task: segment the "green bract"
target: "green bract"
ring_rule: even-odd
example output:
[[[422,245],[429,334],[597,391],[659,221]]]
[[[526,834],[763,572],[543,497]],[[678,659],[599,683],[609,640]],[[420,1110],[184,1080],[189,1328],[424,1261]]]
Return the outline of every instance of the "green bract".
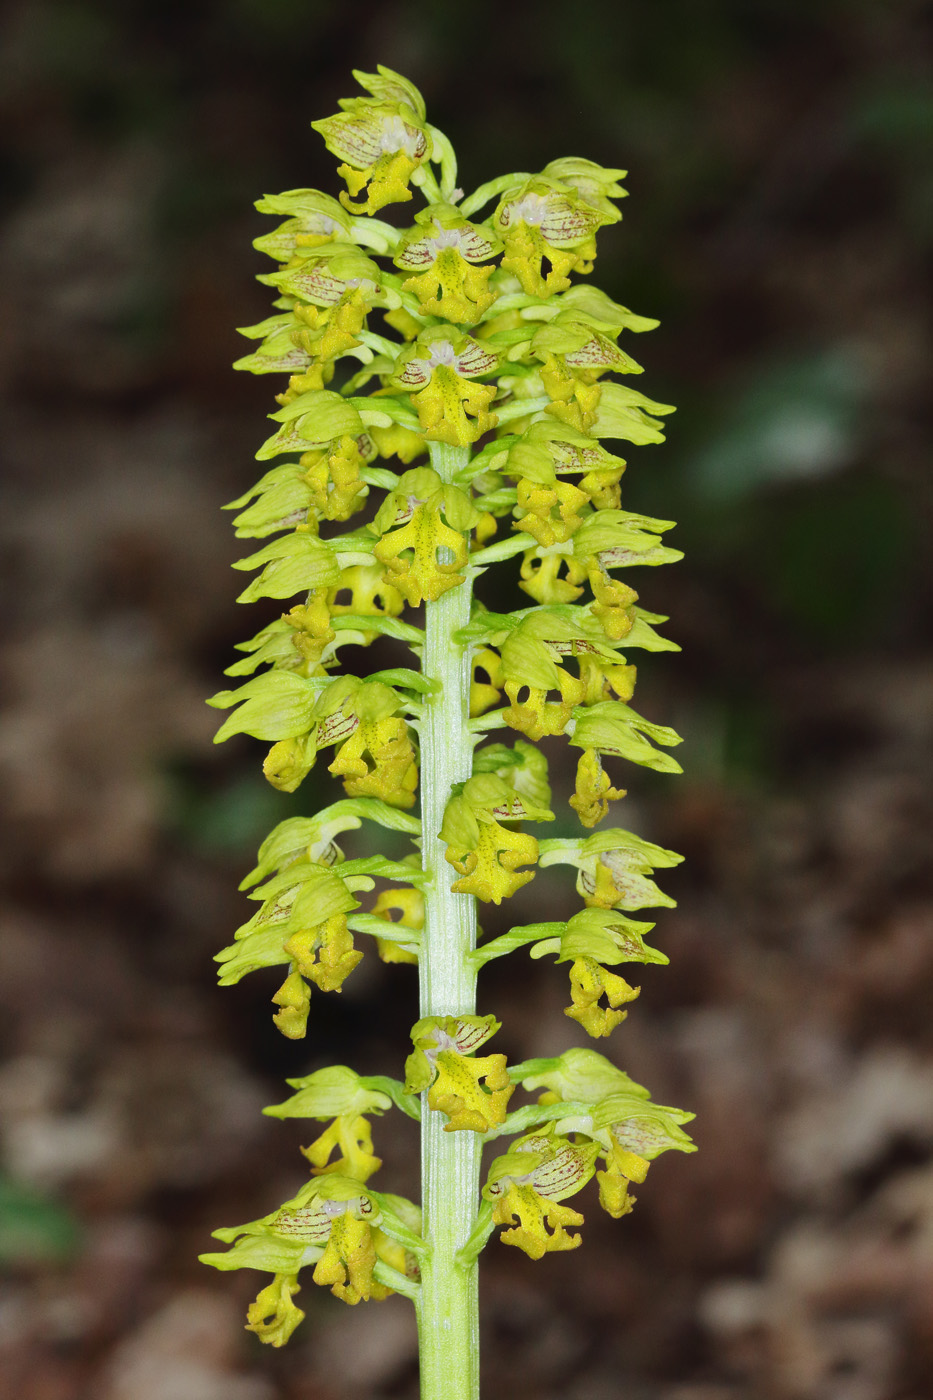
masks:
[[[513,1066],[486,1046],[500,1022],[475,1006],[478,969],[506,954],[569,964],[569,1017],[594,1038],[609,1035],[639,992],[612,969],[624,963],[667,963],[630,912],[674,903],[651,878],[681,857],[618,827],[595,831],[619,797],[618,760],[675,773],[675,732],[632,710],[636,650],[677,650],[619,571],[681,558],[661,540],[673,523],[627,511],[620,482],[627,464],[606,442],[659,443],[669,409],[618,380],[642,371],[628,340],[655,326],[588,283],[600,230],[618,222],[622,171],[563,156],[540,171],[501,175],[464,198],[450,141],[428,121],[422,96],[408,80],[381,66],[335,114],[313,124],[340,162],[340,197],[302,188],[264,197],[256,207],[279,222],[254,245],[276,265],[259,278],[274,291],[274,315],[242,332],[254,345],[236,368],[286,376],[259,459],[270,466],[231,506],[238,538],[266,541],[234,567],[255,572],[239,601],[278,600],[285,609],[239,647],[232,684],[209,703],[229,711],[216,740],[243,733],[272,743],[263,768],[272,786],[293,793],[317,763],[344,789],[316,815],[289,817],[271,831],[241,886],[259,906],[217,958],[223,985],[269,969],[275,1026],[290,1040],[305,1037],[313,996],[340,992],[372,941],[383,961],[416,966],[421,1001],[407,1057],[400,1046],[392,1078],[334,1065],[288,1081],[293,1093],[266,1113],[314,1122],[317,1135],[302,1151],[311,1174],[292,1199],[256,1222],[215,1233],[230,1249],[202,1257],[218,1269],[253,1268],[272,1275],[248,1311],[248,1328],[280,1347],[304,1317],[294,1301],[302,1269],[349,1304],[399,1291],[415,1302],[421,1337],[422,1400],[476,1400],[476,1258],[493,1229],[533,1258],[578,1247],[583,1214],[563,1202],[596,1176],[601,1206],[620,1218],[659,1151],[692,1149],[681,1110],[661,1107],[606,1057],[583,1047]],[[476,902],[498,907],[546,866],[571,865],[584,906],[567,919],[478,933]],[[371,1123],[394,1107],[421,1124],[423,1209],[368,1185],[380,1168]],[[526,828],[554,820],[543,736],[582,749],[571,807],[588,833],[540,840]],[[411,842],[402,857],[353,853],[354,833],[365,823]],[[529,606],[503,613],[499,566],[511,559]],[[380,640],[381,669],[340,671],[344,651]],[[511,1137],[480,1186],[483,1143]],[[397,223],[372,216],[400,205]]]

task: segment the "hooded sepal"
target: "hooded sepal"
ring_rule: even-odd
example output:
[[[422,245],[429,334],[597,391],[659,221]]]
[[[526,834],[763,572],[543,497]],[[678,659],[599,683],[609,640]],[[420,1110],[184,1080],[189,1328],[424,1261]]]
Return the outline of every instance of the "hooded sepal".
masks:
[[[663,893],[649,877],[656,868],[669,868],[682,862],[682,857],[626,831],[611,829],[586,838],[550,840],[542,843],[540,861],[542,867],[559,863],[573,864],[578,870],[577,888],[587,905],[608,910],[614,908],[634,910],[652,906],[675,907],[676,902]]]
[[[326,389],[315,389],[296,397],[270,417],[281,424],[280,428],[260,449],[256,456],[261,461],[291,451],[308,452],[312,446],[321,448],[346,435],[358,438],[364,433],[365,425],[358,409],[340,394]]]
[[[521,739],[516,739],[512,747],[501,744],[489,744],[476,751],[473,762],[473,775],[493,774],[506,783],[526,806],[525,813],[529,820],[550,820],[551,789],[548,779],[548,766],[546,756],[539,748]],[[530,815],[535,808],[542,814],[535,816]]]
[[[281,263],[289,262],[300,250],[314,248],[328,242],[351,237],[352,220],[336,199],[320,191],[311,189],[296,189],[273,195],[266,195],[254,203],[259,213],[286,217],[286,221],[271,232],[263,235],[253,241],[253,247]]]
[[[655,925],[631,919],[611,908],[587,908],[581,910],[563,925],[559,934],[540,940],[530,949],[530,955],[535,959],[554,953],[558,963],[572,961],[586,957],[610,964],[633,962],[666,964],[670,961],[663,953],[645,944],[644,937]]]
[[[675,411],[673,406],[651,400],[634,389],[613,383],[602,386],[596,416],[589,429],[596,438],[619,438],[637,445],[664,442],[663,425],[659,417]]]
[[[236,569],[262,569],[260,573],[237,598],[238,602],[251,602],[261,598],[288,599],[298,593],[335,585],[339,582],[339,568],[333,550],[311,530],[310,525],[304,525],[234,564]]]
[[[262,1110],[266,1115],[282,1119],[296,1117],[323,1120],[342,1115],[381,1114],[391,1107],[392,1099],[377,1086],[377,1081],[359,1075],[347,1066],[340,1065],[324,1068],[302,1077],[285,1081],[297,1092],[281,1104],[271,1106]]]
[[[683,770],[672,757],[654,747],[650,740],[667,747],[681,743],[681,738],[671,729],[646,720],[622,701],[606,701],[586,708],[578,708],[573,712],[574,728],[569,742],[574,746],[624,758],[657,771],[678,773]]]
[[[214,743],[220,743],[235,734],[244,733],[256,738],[278,740],[284,738],[295,738],[309,731],[321,685],[290,670],[276,669],[253,678],[234,690],[217,692],[207,703],[216,708],[237,707],[216,733]]]
[[[613,168],[606,168],[584,158],[576,157],[563,157],[550,162],[544,167],[543,175],[575,190],[579,196],[605,216],[606,224],[618,222],[622,217],[612,200],[627,197],[627,191],[617,182],[626,176],[627,171]]]
[[[342,860],[343,855],[334,838],[345,831],[358,829],[365,819],[388,829],[415,835],[420,833],[420,820],[372,798],[340,799],[312,817],[294,817],[278,824],[260,846],[255,867],[240,884],[240,890],[246,890],[300,860],[307,860],[330,866]]]
[[[510,1067],[510,1077],[528,1091],[543,1090],[542,1102],[561,1100],[584,1102],[594,1104],[611,1095],[626,1094],[645,1099],[649,1098],[649,1091],[636,1083],[622,1070],[600,1053],[587,1048],[573,1047],[558,1056],[535,1058]]]

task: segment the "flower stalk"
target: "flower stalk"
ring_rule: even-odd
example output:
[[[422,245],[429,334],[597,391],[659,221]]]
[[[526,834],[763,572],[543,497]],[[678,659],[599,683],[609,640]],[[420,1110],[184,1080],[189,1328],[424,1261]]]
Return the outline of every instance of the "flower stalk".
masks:
[[[420,1012],[422,1017],[469,1016],[475,1012],[477,972],[469,957],[476,945],[476,901],[472,896],[451,890],[455,877],[439,835],[452,788],[470,779],[474,744],[468,731],[471,664],[469,648],[453,639],[469,623],[472,598],[470,577],[425,606],[424,672],[440,684],[425,706],[419,729],[421,755],[422,863],[428,875],[420,968]],[[417,1311],[423,1396],[447,1396],[451,1400],[474,1400],[479,1394],[478,1260],[459,1262],[457,1256],[472,1228],[479,1186],[481,1139],[473,1132],[445,1133],[445,1117],[438,1109],[423,1114],[421,1141],[423,1234],[429,1250],[422,1263]],[[431,465],[447,483],[468,465],[469,449],[437,444],[431,448]]]
[[[275,314],[243,333],[260,344],[237,368],[289,376],[258,459],[275,463],[234,506],[237,536],[267,541],[235,567],[258,571],[240,601],[274,598],[291,606],[250,640],[228,672],[238,683],[209,702],[230,712],[216,739],[242,732],[272,743],[262,767],[272,786],[293,793],[322,756],[345,794],[314,815],[286,819],[270,833],[242,887],[260,905],[218,956],[221,984],[277,967],[273,1021],[288,1039],[305,1038],[314,995],[339,993],[371,940],[383,961],[417,965],[420,1004],[402,1079],[334,1065],[288,1081],[294,1093],[267,1113],[312,1121],[318,1132],[303,1152],[311,1172],[292,1198],[255,1222],[214,1232],[229,1249],[201,1256],[217,1269],[250,1268],[272,1275],[250,1307],[246,1326],[267,1344],[284,1346],[304,1315],[295,1300],[307,1276],[350,1305],[400,1292],[415,1304],[424,1400],[477,1400],[479,1389],[478,1258],[493,1232],[534,1259],[580,1246],[583,1212],[566,1202],[596,1178],[600,1206],[614,1219],[629,1213],[652,1159],[665,1150],[692,1151],[683,1110],[661,1107],[606,1056],[581,1047],[514,1066],[488,1045],[500,1023],[477,1006],[477,976],[486,962],[505,956],[554,957],[569,966],[569,1018],[594,1039],[609,1036],[638,992],[615,967],[667,960],[633,912],[672,903],[650,876],[681,858],[621,828],[596,831],[625,790],[615,786],[618,759],[674,773],[676,734],[630,707],[637,670],[620,649],[677,650],[617,571],[679,559],[661,540],[671,523],[625,511],[619,483],[626,463],[603,444],[616,438],[639,446],[660,441],[664,406],[610,378],[642,372],[618,338],[655,325],[579,280],[592,270],[598,229],[617,222],[621,172],[564,157],[537,174],[499,176],[464,199],[450,141],[427,121],[421,93],[397,73],[355,74],[366,94],[317,123],[348,187],[338,200],[310,189],[263,197],[257,208],[285,220],[255,244],[278,265],[260,279],[275,289]],[[572,865],[583,907],[568,920],[496,928],[496,911],[543,866]],[[421,1205],[370,1185],[382,1165],[372,1121],[397,1110],[421,1123]],[[541,738],[561,735],[580,752],[571,821],[592,834],[539,840],[526,827],[555,820]],[[412,849],[402,860],[352,852],[353,833],[364,823],[405,834]],[[513,558],[530,605],[504,614],[485,576]],[[378,217],[386,206],[409,204],[416,189],[427,203],[401,228]],[[364,651],[378,637],[395,650],[397,665],[366,671]],[[478,944],[477,900],[487,905],[489,932]]]

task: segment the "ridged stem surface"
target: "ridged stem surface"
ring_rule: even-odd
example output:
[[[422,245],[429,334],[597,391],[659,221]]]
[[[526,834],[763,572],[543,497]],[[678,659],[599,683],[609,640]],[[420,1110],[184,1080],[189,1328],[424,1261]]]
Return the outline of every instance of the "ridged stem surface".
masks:
[[[423,661],[424,674],[441,685],[426,705],[420,733],[421,806],[423,829],[423,864],[431,879],[426,889],[425,922],[419,972],[421,1017],[472,1014],[475,1010],[476,973],[466,958],[476,943],[475,898],[450,890],[457,875],[446,859],[439,833],[452,784],[468,780],[472,770],[472,744],[468,729],[470,674],[469,649],[453,642],[453,634],[469,622],[472,589],[468,580],[426,604],[426,638]],[[424,1094],[421,1143],[423,1231],[429,1251],[422,1264],[420,1297],[417,1305],[421,1364],[421,1400],[479,1400],[479,1348],[477,1264],[460,1265],[455,1258],[474,1225],[478,1199],[481,1142],[473,1131],[444,1132],[445,1115],[429,1108]],[[469,449],[432,445],[431,464],[446,482],[469,458]]]

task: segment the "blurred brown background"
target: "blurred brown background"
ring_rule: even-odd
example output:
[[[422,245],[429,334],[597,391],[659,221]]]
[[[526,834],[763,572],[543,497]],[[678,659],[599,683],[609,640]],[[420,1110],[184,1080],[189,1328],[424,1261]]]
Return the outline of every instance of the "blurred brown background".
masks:
[[[259,1116],[291,1076],[344,1058],[362,1071],[399,1072],[415,1002],[410,970],[366,959],[341,998],[317,996],[308,1042],[286,1043],[271,1028],[268,978],[218,992],[210,959],[245,915],[236,885],[268,827],[335,790],[325,774],[290,801],[265,788],[251,740],[210,747],[217,716],[202,705],[255,620],[234,606],[236,545],[219,506],[251,484],[273,386],[229,371],[243,344],[232,329],[266,315],[254,198],[304,184],[337,191],[334,163],[307,124],[355,91],[349,69],[383,62],[412,77],[460,154],[463,185],[574,153],[630,169],[624,224],[601,235],[599,285],[663,327],[638,345],[647,393],[680,406],[666,447],[631,451],[625,499],[635,510],[679,520],[685,563],[638,580],[647,607],[666,612],[684,654],[644,660],[638,708],[684,733],[682,780],[634,773],[618,821],[686,854],[656,936],[672,967],[644,970],[642,996],[608,1050],[659,1099],[696,1109],[697,1156],[660,1159],[630,1220],[609,1222],[588,1197],[582,1249],[536,1263],[493,1242],[484,1258],[484,1396],[508,1400],[923,1400],[933,1365],[933,940],[930,935],[931,497],[923,420],[929,351],[923,292],[933,238],[931,8],[914,0],[595,0],[583,5],[321,4],[308,0],[8,0],[0,20],[0,375],[3,390],[2,835],[2,1111],[0,1383],[17,1400],[411,1400],[417,1389],[411,1311],[402,1299],[350,1309],[306,1281],[307,1321],[283,1354],[263,1349],[241,1327],[258,1275],[218,1276],[195,1263],[211,1228],[259,1216],[298,1186],[305,1130]],[[555,1052],[580,1038],[563,1015],[565,973],[515,957],[481,986],[510,1057]],[[414,1137],[387,1119],[376,1126],[385,1188],[415,1192]],[[504,919],[577,906],[566,874],[541,873]],[[567,776],[555,745],[555,787],[566,796]]]

